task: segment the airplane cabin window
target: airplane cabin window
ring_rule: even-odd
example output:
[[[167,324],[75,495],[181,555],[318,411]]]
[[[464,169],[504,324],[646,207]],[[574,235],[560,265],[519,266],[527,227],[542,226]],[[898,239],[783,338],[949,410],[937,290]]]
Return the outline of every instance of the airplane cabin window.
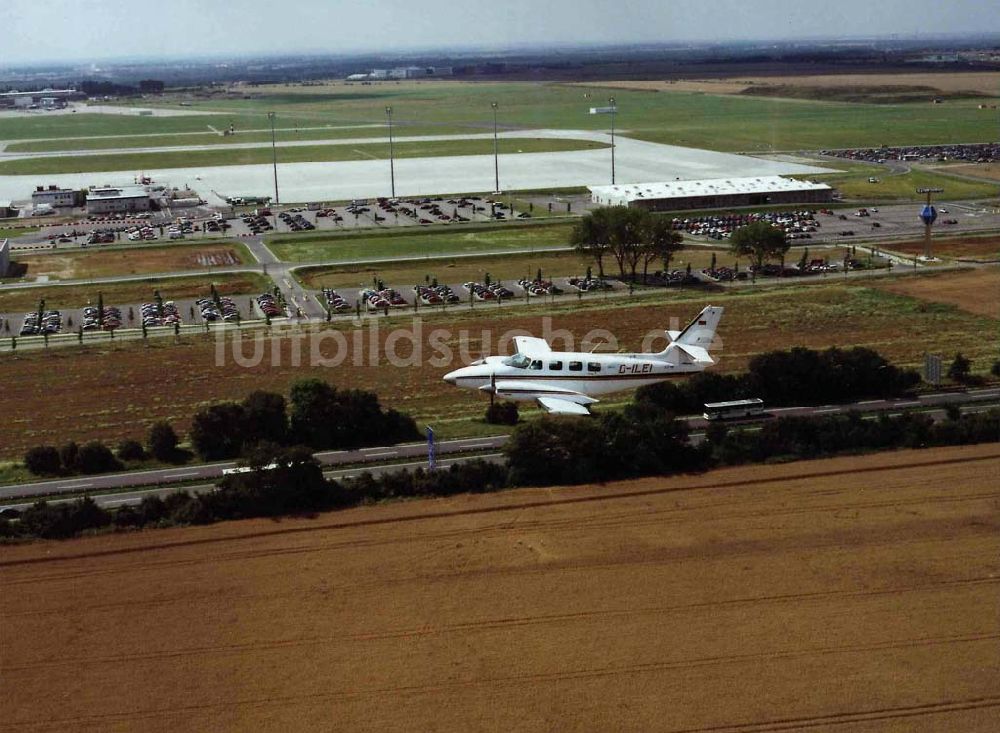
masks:
[[[563,361],[555,361],[549,363],[549,370],[554,371],[561,371],[563,367]]]
[[[588,372],[601,372],[601,367],[600,363],[591,362],[587,364]]]
[[[569,362],[569,371],[582,371],[583,367],[582,362]]]
[[[529,369],[534,370],[542,370],[542,360],[535,360],[531,362]]]

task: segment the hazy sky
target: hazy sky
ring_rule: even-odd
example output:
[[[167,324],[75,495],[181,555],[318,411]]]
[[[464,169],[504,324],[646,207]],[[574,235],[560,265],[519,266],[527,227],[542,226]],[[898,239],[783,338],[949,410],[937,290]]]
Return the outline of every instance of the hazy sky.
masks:
[[[810,37],[975,33],[1000,32],[1000,14],[996,0],[838,0],[834,2],[805,2],[790,0],[452,0],[232,0],[169,0],[162,2],[127,0],[0,0],[0,66],[24,62],[111,58],[126,56],[175,56],[222,53],[256,56],[289,52],[388,52],[435,47],[501,47],[513,45],[557,43],[681,42],[689,40],[744,40]]]

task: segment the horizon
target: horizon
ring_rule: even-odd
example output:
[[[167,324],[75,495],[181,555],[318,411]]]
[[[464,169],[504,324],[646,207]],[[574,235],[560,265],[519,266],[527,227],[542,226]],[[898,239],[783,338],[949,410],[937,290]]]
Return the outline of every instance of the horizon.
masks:
[[[755,44],[918,42],[961,38],[985,40],[1000,33],[1000,16],[979,0],[959,0],[945,8],[923,0],[890,0],[874,8],[861,0],[844,0],[836,9],[804,8],[782,0],[760,0],[752,10],[732,0],[707,0],[683,11],[636,1],[622,6],[608,0],[595,0],[582,4],[568,0],[554,0],[541,9],[526,0],[511,0],[501,8],[484,2],[455,8],[438,0],[428,0],[416,11],[397,0],[377,0],[362,8],[339,1],[303,0],[290,12],[277,16],[263,0],[248,0],[237,7],[203,7],[192,0],[176,0],[168,18],[152,9],[121,16],[117,2],[97,0],[86,6],[66,3],[54,22],[50,6],[41,7],[26,0],[9,0],[0,9],[0,23],[9,31],[3,66],[8,69],[81,64],[306,57],[349,58],[360,56],[388,57],[427,54],[481,54],[541,50]],[[248,39],[257,50],[247,54]]]

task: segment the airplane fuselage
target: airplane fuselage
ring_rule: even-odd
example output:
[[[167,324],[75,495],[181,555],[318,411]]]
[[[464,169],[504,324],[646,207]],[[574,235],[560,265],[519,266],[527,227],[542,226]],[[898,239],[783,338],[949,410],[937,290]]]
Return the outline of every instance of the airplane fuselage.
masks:
[[[534,386],[543,384],[552,389],[592,396],[599,396],[634,389],[694,371],[662,360],[586,353],[554,352],[548,355],[528,356],[528,365],[519,367],[508,364],[509,358],[496,356],[487,358],[470,366],[455,371],[446,376],[446,380],[459,387],[481,390],[495,383],[503,385],[498,394],[509,399],[522,400],[535,400],[539,392]]]

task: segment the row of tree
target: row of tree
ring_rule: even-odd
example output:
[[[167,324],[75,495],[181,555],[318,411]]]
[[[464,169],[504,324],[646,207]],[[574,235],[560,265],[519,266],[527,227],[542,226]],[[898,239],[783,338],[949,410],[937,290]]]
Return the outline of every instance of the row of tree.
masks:
[[[247,449],[262,443],[281,445],[302,445],[315,450],[344,449],[378,445],[387,445],[421,438],[412,418],[393,409],[383,410],[376,393],[359,390],[339,390],[323,380],[311,378],[296,381],[291,387],[288,400],[279,394],[261,391],[253,392],[240,403],[230,402],[215,404],[198,411],[193,417],[190,437],[192,447],[205,461],[237,457]]]
[[[109,527],[130,528],[179,524],[206,524],[222,520],[309,513],[404,497],[446,496],[468,492],[487,492],[515,486],[592,483],[611,479],[702,470],[721,465],[828,456],[840,453],[897,448],[957,445],[996,441],[1000,431],[1000,410],[967,414],[952,410],[948,419],[937,423],[925,414],[909,413],[866,420],[859,414],[781,418],[752,429],[712,425],[700,446],[692,446],[687,438],[687,425],[650,406],[635,405],[620,415],[607,415],[595,421],[549,416],[517,428],[507,448],[508,466],[477,460],[436,471],[400,471],[375,476],[369,473],[341,481],[324,479],[321,467],[308,449],[264,443],[254,447],[243,464],[251,470],[225,477],[215,491],[194,495],[184,492],[144,499],[139,505],[109,510],[98,506],[89,498],[58,504],[38,503],[21,513],[19,522],[0,517],[0,538],[63,538]]]
[[[680,383],[664,382],[642,388],[636,394],[636,402],[645,402],[678,414],[700,413],[705,403],[760,397],[768,405],[813,405],[899,396],[914,388],[920,380],[918,372],[896,367],[875,351],[864,347],[846,349],[832,348],[822,351],[796,347],[790,350],[768,352],[752,357],[746,372],[739,374],[721,374],[717,372],[702,372]]]
[[[570,242],[581,255],[593,259],[598,268],[601,279],[605,276],[605,262],[612,259],[619,269],[619,277],[624,280],[628,276],[635,282],[640,264],[644,283],[647,278],[650,265],[662,261],[664,270],[668,270],[673,257],[683,248],[683,236],[678,232],[674,231],[670,219],[654,215],[645,210],[625,207],[601,207],[583,216],[574,226],[571,233]]]
[[[603,279],[605,261],[612,260],[617,265],[620,278],[635,281],[640,265],[643,283],[647,281],[649,268],[654,262],[662,262],[663,270],[669,270],[674,256],[684,248],[683,235],[674,229],[671,220],[643,209],[617,206],[598,208],[583,216],[573,227],[569,241],[580,254],[594,260]],[[779,259],[783,262],[790,245],[783,230],[765,221],[757,221],[735,230],[730,241],[731,251],[738,257],[745,257],[752,263],[754,275],[768,260]]]
[[[339,390],[320,379],[304,379],[293,383],[287,402],[283,395],[264,391],[254,391],[240,402],[217,403],[198,410],[193,416],[189,436],[191,447],[203,461],[236,458],[260,444],[301,445],[314,450],[343,449],[396,443],[421,437],[412,418],[392,409],[383,410],[375,393],[358,390]],[[121,470],[123,461],[131,462],[153,458],[162,462],[183,462],[191,457],[190,452],[180,449],[178,436],[169,423],[161,420],[150,427],[145,446],[133,440],[125,440],[118,444],[115,455],[102,443],[93,440],[80,448],[72,441],[59,448],[52,446],[39,446],[26,451],[24,465],[35,475],[93,474]]]

